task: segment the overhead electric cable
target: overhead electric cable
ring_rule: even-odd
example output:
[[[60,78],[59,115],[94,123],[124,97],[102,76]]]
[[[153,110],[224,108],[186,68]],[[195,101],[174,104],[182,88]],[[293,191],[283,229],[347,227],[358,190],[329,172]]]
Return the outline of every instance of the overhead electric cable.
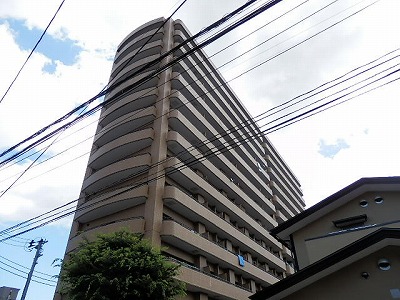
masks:
[[[67,213],[63,215],[54,218],[45,222],[34,227],[18,233],[13,235],[13,237],[18,236],[44,226],[51,223],[59,220],[70,215],[75,212],[71,212],[73,213]],[[296,118],[292,118],[292,119],[288,121],[283,121],[282,123],[273,126],[268,129],[263,131],[263,133],[268,132],[266,131],[271,130],[275,131],[280,129],[285,123],[289,123],[289,121],[292,121]],[[400,79],[400,77],[388,82],[387,82],[364,93],[363,94],[364,94],[381,87],[390,83],[392,83]],[[124,193],[136,188],[138,187],[136,186],[120,192]],[[227,151],[234,147],[233,145],[229,145],[227,146],[225,151]],[[186,162],[182,165],[185,167],[188,167]],[[352,98],[353,99],[361,95],[357,95]],[[197,164],[200,160],[196,160],[195,163]],[[215,155],[215,151],[210,154]],[[92,205],[96,205],[99,203],[97,202]],[[303,116],[307,113],[303,113],[302,116]],[[7,239],[2,239],[1,241],[8,239],[6,238]],[[288,125],[293,124],[292,122]],[[317,111],[314,115],[318,113]],[[237,141],[235,143],[237,146]],[[87,207],[84,208],[87,209]],[[114,194],[113,197],[115,196]],[[107,200],[109,199],[104,199]]]
[[[326,30],[334,26],[348,18],[352,16],[370,6],[381,0],[379,0],[370,4],[362,9],[351,15],[347,17],[325,29]],[[302,43],[299,43],[271,58],[270,59],[270,60],[280,55],[297,46]],[[324,31],[322,31],[305,40],[303,40],[303,43],[307,40],[319,34]],[[244,72],[235,78],[231,79],[233,80],[241,76],[246,73],[246,72]],[[247,72],[249,71],[258,67],[260,66],[256,66],[251,69],[247,71]],[[50,138],[49,136],[46,136],[45,139]],[[260,64],[263,64],[268,61],[264,61],[264,62]],[[99,109],[99,108],[101,105],[100,106],[96,108]],[[5,161],[1,162],[4,163]],[[105,103],[101,104],[104,105],[104,104]],[[72,126],[72,125],[73,124],[69,125]],[[28,150],[26,149],[25,149],[26,151]],[[112,100],[111,98],[110,100]]]
[[[49,173],[50,172],[60,168],[68,164],[81,158],[83,158],[91,152],[89,151],[78,156],[73,158],[66,162],[64,162],[64,163],[44,172],[34,176],[35,177],[30,177],[30,178],[23,181],[16,185],[14,187],[19,186],[28,182],[39,177]],[[44,160],[43,162],[45,162]]]
[[[206,41],[190,49],[182,54],[181,56],[177,57],[146,76],[138,80],[133,87],[129,87],[128,90],[134,89],[148,81],[156,76],[161,72],[167,69],[191,54],[196,51],[220,38],[229,32],[260,14],[270,8],[282,1],[283,0],[272,0],[260,8],[250,14],[243,20],[236,22],[222,32],[218,34]],[[111,99],[107,100],[93,108],[86,113],[78,117],[48,134],[40,139],[36,142],[24,148],[23,150],[0,162],[0,166],[1,166],[18,157],[33,147],[38,143],[47,140],[65,128],[68,128],[85,118],[93,114],[106,104],[112,102],[114,97],[117,97],[126,92],[124,89],[122,92],[117,92]],[[2,156],[14,149],[17,146],[14,146],[3,152],[0,156]],[[109,89],[113,89],[124,82],[116,82]],[[137,75],[137,71],[124,80],[129,80],[132,76]],[[180,44],[181,45],[191,38],[189,38]]]
[[[41,175],[39,175],[34,177],[35,178],[39,176]],[[302,101],[306,100],[304,99],[302,100],[300,101]],[[274,109],[277,107],[272,108]],[[269,116],[272,115],[271,113]],[[28,182],[30,180],[29,178]],[[300,96],[296,97],[297,98]],[[294,99],[290,100],[291,101]],[[387,53],[386,55],[388,55]],[[47,173],[46,171],[45,173]],[[303,18],[303,20],[304,20],[304,19]],[[395,50],[394,49],[394,51],[395,51]],[[360,67],[359,66],[359,68],[360,68]],[[298,103],[298,102],[297,101],[297,103]],[[279,106],[280,106],[280,105],[279,104]],[[271,110],[272,110],[272,109],[271,108]],[[266,112],[265,111],[265,113],[266,113]]]
[[[23,248],[25,247],[21,245],[11,244],[13,243],[2,241],[4,242],[0,242],[3,243],[7,245],[21,248]]]
[[[72,201],[66,203],[60,206],[49,211],[39,215],[39,216],[32,218],[29,219],[12,226],[6,229],[4,229],[0,231],[0,235],[2,235],[6,234],[11,230],[19,227],[35,219],[43,216],[49,213],[51,213],[61,208],[63,208],[71,204],[76,202],[76,200],[72,200]]]
[[[251,48],[247,50],[242,52],[241,54],[226,62],[219,66],[218,65],[218,69],[222,68],[236,60],[241,57],[242,57],[257,48],[271,40],[282,34],[303,22],[320,12],[337,2],[340,0],[334,0],[326,5],[303,18],[299,21],[298,21],[282,30],[276,34],[264,40]],[[303,31],[306,31],[310,29],[311,28],[308,28]],[[319,25],[317,24],[312,27]],[[248,60],[252,58],[254,57],[247,59]],[[327,19],[323,20],[326,21]],[[292,36],[290,39],[293,38]],[[226,46],[229,47],[230,45]],[[277,45],[273,46],[276,47]]]
[[[0,266],[0,270],[1,269],[9,273],[22,278],[26,279],[26,276],[21,275],[14,272],[6,269]],[[55,285],[50,284],[46,283],[33,279],[31,281],[41,284],[53,287],[55,287]]]
[[[59,135],[40,153],[40,155],[36,157],[28,167],[9,185],[5,190],[1,192],[0,197],[1,198],[8,190],[12,188],[21,177],[34,165],[59,138],[64,131],[61,131]],[[184,0],[172,14],[171,16],[166,19],[163,23],[147,40],[137,51],[126,63],[126,65],[130,63],[130,62],[145,46],[154,36],[168,21],[183,5],[187,0]],[[87,105],[79,114],[79,115],[83,114],[87,107]]]
[[[44,154],[54,143],[60,136],[62,133],[62,132],[41,152],[39,156],[37,156],[23,172],[8,186],[5,190],[1,192],[0,197],[0,198],[11,189],[22,176],[40,159]]]
[[[211,155],[218,155],[224,153],[224,152],[236,147],[241,143],[246,142],[248,138],[243,139],[234,141],[235,137],[232,141],[229,141],[227,145],[220,149],[209,151],[211,152],[200,159],[195,159],[191,161],[181,162],[182,166],[172,172],[176,172],[182,169],[198,163],[205,159]],[[291,119],[283,121],[280,124],[274,125],[260,132],[255,133],[253,137],[258,135],[263,134],[280,127],[285,124],[293,121],[297,118],[303,117],[310,113],[315,111],[325,106],[341,99],[350,94],[348,93],[332,100],[328,103],[323,104],[319,106],[301,114],[291,118]],[[158,178],[156,177],[149,180],[137,184],[109,197],[93,203],[89,203],[88,206],[86,202],[83,209],[87,209],[117,195],[125,193],[134,189],[141,185],[146,184]],[[77,208],[75,211],[69,212],[62,215],[56,217],[34,227],[10,236],[14,237],[25,233],[41,227],[65,217],[70,215],[75,212],[80,210],[83,208]],[[392,83],[400,79],[400,77],[395,79],[388,82],[384,83],[365,92],[359,94],[351,98],[353,99],[358,97],[361,95],[365,94],[390,83]],[[399,69],[381,78],[382,79],[400,71]],[[162,174],[160,178],[171,174],[171,172],[167,170],[166,174]],[[3,238],[0,242],[9,239],[7,238]],[[378,80],[374,81],[377,82]],[[371,83],[367,84],[370,85]]]
[[[248,6],[258,0],[250,0],[240,7],[207,27],[192,37],[187,39],[180,44],[176,46],[172,49],[158,58],[149,63],[144,67],[137,72],[140,72],[162,61],[166,57],[170,55],[174,52],[178,50],[183,46],[194,40],[194,39],[207,33],[224,23]],[[96,95],[69,112],[60,118],[54,121],[41,129],[22,141],[6,150],[1,153],[0,157],[2,157],[28,141],[34,138],[43,133],[49,129],[53,126],[66,120],[71,116],[83,108],[87,107],[90,103],[112,91],[112,90],[119,85],[112,86],[102,90],[101,92]],[[283,0],[275,0],[277,3]]]
[[[233,45],[258,31],[268,25],[282,17],[290,12],[291,12],[298,8],[302,5],[309,1],[310,0],[307,0],[292,8],[274,19],[266,24],[263,25],[257,29],[243,37],[220,50],[210,56],[209,58],[211,58],[232,46]],[[43,148],[28,155],[13,163],[2,167],[2,169],[5,169],[13,165],[22,161],[27,158],[40,152]],[[157,31],[146,41],[145,45],[152,38]],[[83,129],[84,128],[77,129],[74,133]],[[161,28],[165,23],[165,22],[160,26]],[[147,94],[143,94],[141,97],[145,96]],[[161,85],[157,86],[158,87],[166,83],[162,83]],[[59,154],[52,156],[54,157],[60,154],[59,152]],[[140,51],[141,50],[137,51],[135,55]],[[98,121],[93,121],[91,124]],[[86,138],[89,139],[94,136],[90,136],[92,137]],[[118,75],[114,75],[115,78]],[[79,143],[75,144],[79,146]],[[61,152],[61,153],[65,152],[65,150]],[[144,44],[143,46],[140,48],[143,48]],[[194,68],[197,64],[193,67]],[[70,136],[69,134],[67,137]],[[39,163],[40,164],[35,164],[37,165],[41,164]],[[47,160],[50,158],[46,159]]]
[[[174,11],[159,27],[146,41],[136,52],[126,63],[125,66],[129,64],[131,60],[135,58],[138,53],[144,48],[155,35],[172,17],[184,4],[187,0],[184,0],[178,7],[178,8],[174,10]],[[18,161],[17,162],[17,163],[20,162],[28,157],[41,152],[42,150],[46,149],[46,147],[37,151]],[[104,88],[105,90],[107,86],[105,86],[101,91],[100,93],[104,91]],[[176,6],[179,2],[178,0],[174,6]],[[82,129],[77,130],[78,131]],[[122,70],[124,67],[121,69]],[[119,73],[118,71],[117,74]]]
[[[336,104],[333,105],[321,110],[317,110],[338,100],[339,100],[345,96],[343,96],[339,97],[327,103],[321,105],[308,111],[279,124],[272,127],[267,130],[262,131],[265,133],[271,133],[288,126],[310,117],[327,110],[336,106],[344,103],[363,95],[373,91],[379,88],[381,88],[387,85],[395,82],[400,79],[400,77],[398,77],[365,91],[358,94],[354,96],[336,103]],[[391,73],[393,74],[400,71],[400,69],[393,72]],[[285,125],[287,126],[282,126]]]
[[[65,1],[66,0],[62,0],[62,1],[52,18],[48,24],[45,29],[28,56],[23,64],[17,73],[15,77],[0,100],[0,104],[2,102],[15,82],[19,76],[21,72],[34,52],[46,33],[48,29],[60,10],[63,5]]]
[[[271,7],[279,2],[280,1],[271,1],[271,2],[265,5],[259,9],[250,16],[248,17],[252,18],[254,17],[254,13],[258,14],[265,10],[266,9]],[[229,31],[233,29],[234,28],[236,28],[237,24],[237,23],[233,25],[235,26],[228,29]],[[226,32],[223,32],[222,35],[213,38],[218,38],[224,34],[226,34]],[[208,41],[204,43],[210,43],[210,41]],[[50,137],[46,136],[46,139]],[[204,45],[200,46],[203,47]],[[24,150],[27,151],[27,149]],[[180,59],[182,59],[181,57]],[[173,63],[175,63],[174,61]]]
[[[27,272],[26,272],[15,267],[0,260],[0,263],[14,270],[18,271],[27,275],[29,273]],[[53,283],[57,283],[56,281],[41,277],[42,276],[32,275],[33,277],[43,280],[48,281]]]
[[[31,269],[27,267],[13,261],[1,255],[0,254],[0,258],[5,260],[11,263],[26,269],[29,270]],[[35,273],[41,274],[52,278],[55,276],[53,275],[42,272],[34,270],[34,274]]]
[[[377,0],[373,2],[355,12],[344,18],[334,23],[320,31],[316,33],[288,48],[282,51],[268,59],[256,65],[235,77],[229,80],[231,81],[238,78],[255,69],[275,58],[283,54],[300,45],[308,41],[322,33],[341,23],[346,20],[352,17],[380,1],[382,0]]]
[[[303,120],[322,112],[349,101],[353,99],[373,91],[384,86],[400,80],[400,77],[394,79],[384,83],[376,87],[370,89],[347,99],[341,101],[330,106],[302,117],[287,123],[279,127],[274,128],[274,129],[267,132],[266,134],[269,134],[289,126]]]
[[[376,1],[373,3],[367,6],[367,7],[377,2],[380,0]],[[343,21],[343,19],[340,21],[339,22]],[[336,25],[336,23],[333,25],[332,26]],[[359,11],[355,13],[358,13]],[[366,7],[363,8],[365,9]],[[265,63],[265,61],[263,63]],[[243,75],[243,73],[241,75]],[[289,49],[289,50],[291,50]],[[361,11],[361,10],[360,10]],[[354,14],[353,14],[354,15]],[[303,41],[304,42],[304,41]],[[286,50],[287,51],[287,50]],[[282,53],[281,53],[282,54]],[[257,66],[256,66],[257,67]],[[255,68],[255,67],[254,67]]]

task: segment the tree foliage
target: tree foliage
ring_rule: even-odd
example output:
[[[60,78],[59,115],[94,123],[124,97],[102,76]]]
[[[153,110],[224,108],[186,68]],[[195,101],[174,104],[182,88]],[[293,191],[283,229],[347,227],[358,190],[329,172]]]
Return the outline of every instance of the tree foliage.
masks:
[[[178,274],[178,266],[166,261],[160,250],[153,247],[139,236],[125,231],[120,231],[112,234],[100,234],[94,242],[84,241],[76,251],[70,254],[69,259],[63,263],[61,277],[63,284],[62,292],[68,294],[70,300],[100,300],[151,299],[172,300],[177,296],[185,294],[185,285],[173,277]]]

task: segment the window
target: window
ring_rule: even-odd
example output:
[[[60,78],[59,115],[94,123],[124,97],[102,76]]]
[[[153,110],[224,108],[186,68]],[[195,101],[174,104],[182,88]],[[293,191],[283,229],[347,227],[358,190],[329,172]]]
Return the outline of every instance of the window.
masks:
[[[340,229],[344,229],[361,226],[367,221],[367,215],[365,214],[361,215],[346,218],[332,221],[335,226],[336,227]]]

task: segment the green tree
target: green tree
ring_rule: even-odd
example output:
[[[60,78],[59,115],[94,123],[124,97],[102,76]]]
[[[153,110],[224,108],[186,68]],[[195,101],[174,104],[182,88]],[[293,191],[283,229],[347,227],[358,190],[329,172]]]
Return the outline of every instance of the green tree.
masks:
[[[68,294],[69,300],[92,300],[159,299],[170,300],[176,297],[185,295],[185,284],[174,278],[178,273],[178,266],[167,261],[159,249],[153,247],[139,236],[125,231],[119,231],[112,234],[100,234],[94,242],[84,241],[76,251],[71,253],[68,260],[63,263],[61,274],[62,284],[62,292]]]

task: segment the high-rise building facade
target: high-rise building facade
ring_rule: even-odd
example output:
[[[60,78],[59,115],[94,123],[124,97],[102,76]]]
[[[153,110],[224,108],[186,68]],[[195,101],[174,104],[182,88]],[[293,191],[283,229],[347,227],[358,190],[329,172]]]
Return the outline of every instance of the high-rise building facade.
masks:
[[[159,30],[165,19],[156,19],[136,29],[124,39],[117,50],[110,78],[110,85],[118,85],[104,98],[107,102],[101,113],[81,192],[81,198],[75,215],[66,253],[74,250],[83,236],[92,237],[99,233],[112,232],[122,227],[144,235],[153,245],[165,247],[164,253],[171,260],[181,265],[179,278],[187,284],[187,299],[246,299],[257,291],[293,273],[293,259],[289,250],[269,234],[269,230],[303,210],[304,204],[299,182],[267,138],[263,135],[242,104],[204,53],[199,50],[148,80],[141,82],[144,77],[196,46],[192,41],[151,67],[133,76],[141,67],[157,58],[191,36],[181,21],[169,21]]]

